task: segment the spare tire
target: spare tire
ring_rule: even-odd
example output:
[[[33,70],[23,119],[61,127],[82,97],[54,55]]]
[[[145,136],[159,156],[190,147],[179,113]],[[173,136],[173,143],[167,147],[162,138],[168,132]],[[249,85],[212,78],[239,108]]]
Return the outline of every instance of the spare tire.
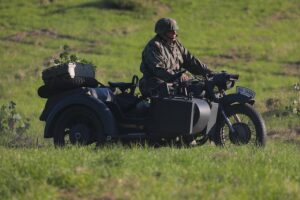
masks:
[[[51,83],[41,86],[38,90],[38,95],[43,98],[48,98],[53,95],[59,93],[69,90],[81,87],[97,87],[99,83],[95,78],[85,77],[74,77],[76,78],[58,79],[52,80]]]
[[[66,90],[81,87],[96,87],[98,86],[98,82],[95,78],[85,77],[75,77],[73,78],[66,78],[54,79],[49,85],[50,88],[56,90]]]

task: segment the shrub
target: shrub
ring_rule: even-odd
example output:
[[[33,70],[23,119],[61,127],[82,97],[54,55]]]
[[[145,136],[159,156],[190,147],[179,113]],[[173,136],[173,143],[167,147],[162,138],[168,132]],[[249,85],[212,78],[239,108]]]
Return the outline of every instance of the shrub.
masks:
[[[76,54],[70,54],[70,47],[68,45],[64,45],[63,48],[63,52],[59,54],[59,59],[55,59],[54,62],[57,65],[62,65],[67,64],[71,62],[75,62],[85,64],[89,64],[93,66],[95,71],[96,67],[92,62],[91,62],[84,59],[79,58]]]
[[[127,10],[135,10],[141,6],[140,4],[140,0],[104,0],[103,3],[105,7],[114,9]]]
[[[103,0],[102,2],[104,7],[113,9],[124,10],[132,10],[130,11],[137,10],[142,10],[152,8],[153,8],[155,3],[156,4],[160,1],[156,0]]]
[[[16,111],[16,103],[15,103],[12,101],[11,101],[6,105],[2,105],[0,111],[0,136],[3,136],[11,134],[12,135],[21,135],[25,133],[29,127],[29,119],[23,119],[20,114]]]

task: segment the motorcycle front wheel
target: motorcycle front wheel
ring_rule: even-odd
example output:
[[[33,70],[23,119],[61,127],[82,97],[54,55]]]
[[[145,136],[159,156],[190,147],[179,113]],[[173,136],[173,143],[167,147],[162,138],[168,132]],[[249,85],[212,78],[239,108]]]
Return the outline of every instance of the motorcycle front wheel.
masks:
[[[225,114],[226,114],[232,126],[233,130],[232,131],[226,123],[225,119],[222,115],[218,121],[218,126],[213,140],[216,145],[221,146],[239,145],[252,144],[258,146],[265,146],[266,142],[266,129],[264,121],[259,113],[254,109],[252,105],[245,103],[247,104],[237,104],[231,105],[224,107]]]

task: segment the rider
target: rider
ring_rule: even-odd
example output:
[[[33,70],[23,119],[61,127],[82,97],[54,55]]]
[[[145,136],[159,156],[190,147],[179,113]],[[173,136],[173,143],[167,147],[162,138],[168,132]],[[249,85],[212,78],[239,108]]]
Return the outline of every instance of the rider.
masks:
[[[196,58],[178,41],[177,37],[177,33],[178,27],[177,23],[174,19],[170,18],[161,18],[156,22],[155,27],[155,31],[156,35],[150,40],[144,49],[142,55],[142,60],[141,64],[140,69],[143,74],[143,76],[140,82],[140,87],[141,93],[145,96],[149,96],[153,93],[153,89],[158,87],[163,83],[169,83],[174,81],[174,74],[178,73],[180,69],[184,68],[191,73],[197,75],[202,75],[204,76],[212,74],[212,72],[206,65]],[[181,81],[185,81],[189,79],[188,74],[182,74],[181,78],[180,76]]]

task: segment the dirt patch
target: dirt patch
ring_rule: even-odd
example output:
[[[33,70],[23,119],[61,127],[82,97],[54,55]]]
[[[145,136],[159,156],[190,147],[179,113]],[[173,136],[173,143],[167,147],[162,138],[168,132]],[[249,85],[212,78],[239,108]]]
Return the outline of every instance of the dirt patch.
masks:
[[[299,13],[289,12],[288,12],[279,11],[275,13],[268,18],[268,20],[274,21],[278,21],[291,19],[295,19],[300,17]]]
[[[208,65],[213,66],[217,68],[219,67],[230,66],[232,69],[232,63],[238,61],[242,60],[246,62],[249,62],[254,59],[253,58],[249,53],[245,53],[237,52],[239,51],[234,49],[228,52],[229,53],[222,54],[206,57],[203,59]],[[237,69],[240,70],[240,68]],[[251,72],[251,69],[250,70]]]
[[[28,37],[47,36],[45,37],[57,38],[59,36],[55,31],[47,29],[41,29],[37,30],[27,31],[17,33],[13,35],[6,37],[5,39],[10,41],[17,42],[21,42],[26,41],[24,40]]]
[[[76,40],[81,42],[94,43],[98,41],[92,40],[88,40],[90,39],[76,37],[71,35],[61,34],[54,30],[50,29],[38,29],[36,30],[27,31],[19,32],[17,33],[6,37],[1,40],[4,40],[9,41],[22,43],[34,45],[41,45],[39,44],[43,41],[41,39],[45,38],[60,39],[65,39]]]
[[[270,25],[274,23],[286,20],[295,20],[300,18],[300,15],[298,11],[300,8],[300,6],[297,10],[297,8],[291,8],[285,11],[278,11],[272,14],[264,19],[258,24],[262,26],[269,25]]]
[[[52,39],[66,39],[78,41],[84,43],[84,45],[80,45],[80,47],[73,47],[71,50],[74,52],[88,53],[99,54],[103,54],[103,50],[99,47],[109,44],[110,43],[105,41],[99,40],[92,40],[85,38],[76,37],[71,35],[61,34],[54,30],[50,29],[40,29],[36,30],[20,32],[14,34],[1,39],[2,40],[32,45],[39,46],[43,46],[44,41],[49,38]],[[131,33],[132,32],[136,31],[136,29],[132,27],[123,27],[125,28],[120,28],[109,31],[103,31],[95,33],[100,34],[112,35],[123,36]],[[60,53],[56,53],[52,56],[44,59],[43,65],[47,66],[51,65],[54,58],[58,58]]]
[[[225,58],[220,56],[210,56],[208,57],[202,57],[204,58],[200,60],[203,60],[207,65],[212,66],[216,67],[214,68],[220,68],[218,67],[223,68],[225,66],[229,66],[229,64],[228,64],[232,59]]]
[[[251,61],[253,58],[251,54],[247,52],[244,52],[239,49],[231,49],[228,53],[224,54],[221,54],[217,56],[224,59],[235,60],[245,60],[247,62]]]
[[[300,61],[295,61],[297,62],[289,62],[283,66],[284,70],[283,71],[284,75],[295,76],[299,76],[300,74]]]
[[[108,35],[112,36],[110,35],[117,36],[125,36],[131,33],[133,33],[137,31],[138,31],[138,27],[133,25],[133,26],[120,27],[111,29],[112,30],[99,30],[95,31],[95,34],[100,35]]]
[[[279,140],[291,143],[295,143],[300,145],[300,126],[292,128],[289,129],[281,130],[279,130],[271,129],[267,134],[268,138],[272,139]]]

